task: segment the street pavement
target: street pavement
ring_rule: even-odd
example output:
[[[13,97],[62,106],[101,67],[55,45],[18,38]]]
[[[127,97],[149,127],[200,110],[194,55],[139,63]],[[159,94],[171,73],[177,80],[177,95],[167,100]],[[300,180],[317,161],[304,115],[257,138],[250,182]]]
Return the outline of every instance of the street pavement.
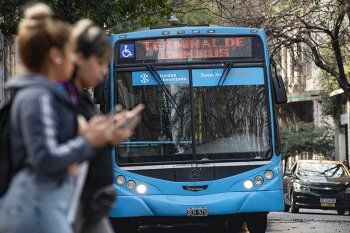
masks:
[[[308,233],[350,233],[350,219],[349,212],[346,212],[346,215],[338,215],[336,211],[312,210],[305,209],[301,209],[299,214],[285,213],[276,213],[276,212],[268,214],[268,227],[267,232],[275,232]]]
[[[286,213],[282,212],[273,212],[268,214],[268,223],[267,232],[270,233],[334,233],[350,233],[350,219],[349,212],[346,212],[345,215],[338,215],[336,211],[313,210],[301,209],[299,214]],[[179,225],[165,226],[161,225],[149,227],[141,227],[139,230],[140,233],[213,233],[249,233],[244,223],[240,226],[235,226],[233,227],[228,225],[223,229],[214,229],[209,227],[208,224],[183,224]]]

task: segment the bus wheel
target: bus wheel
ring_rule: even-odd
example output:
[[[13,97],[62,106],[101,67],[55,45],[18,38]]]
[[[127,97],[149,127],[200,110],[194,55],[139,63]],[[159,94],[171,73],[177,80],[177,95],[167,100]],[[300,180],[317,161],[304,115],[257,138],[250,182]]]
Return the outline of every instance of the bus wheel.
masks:
[[[137,233],[138,231],[139,225],[135,222],[133,222],[125,220],[117,220],[111,219],[111,221],[113,228],[116,233]]]
[[[226,222],[224,221],[216,221],[214,222],[215,221],[211,222],[210,221],[209,226],[210,232],[225,232],[226,228]]]
[[[249,215],[247,218],[247,227],[250,233],[264,233],[266,232],[267,224],[267,213],[256,213]]]

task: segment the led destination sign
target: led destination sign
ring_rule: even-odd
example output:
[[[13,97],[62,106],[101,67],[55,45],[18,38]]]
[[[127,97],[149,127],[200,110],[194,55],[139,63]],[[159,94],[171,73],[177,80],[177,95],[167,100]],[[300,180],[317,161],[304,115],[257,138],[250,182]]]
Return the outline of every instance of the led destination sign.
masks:
[[[198,58],[207,58],[230,57],[242,57],[251,56],[252,52],[251,45],[251,38],[238,37],[228,38],[218,38],[197,37],[193,38],[175,38],[163,39],[140,41],[136,42],[136,49],[140,51],[136,56],[136,60],[145,60],[157,58],[160,59],[175,59]]]
[[[220,59],[226,60],[230,58],[247,58],[253,59],[255,58],[262,59],[262,47],[260,39],[256,37],[244,37],[232,36],[228,37],[210,36],[204,37],[191,37],[169,38],[165,38],[141,40],[120,43],[116,52],[119,56],[118,63],[128,63],[161,62],[178,62],[182,61],[190,62]],[[134,52],[134,55],[130,55]]]

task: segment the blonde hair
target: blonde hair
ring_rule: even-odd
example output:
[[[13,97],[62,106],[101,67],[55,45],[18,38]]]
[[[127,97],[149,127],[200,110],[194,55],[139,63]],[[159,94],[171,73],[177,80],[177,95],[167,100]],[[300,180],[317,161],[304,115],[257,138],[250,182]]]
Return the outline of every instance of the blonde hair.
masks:
[[[71,36],[71,25],[53,17],[53,13],[50,7],[42,3],[38,3],[26,9],[24,13],[24,18],[20,23],[18,27],[18,34],[19,52],[21,60],[24,66],[31,71],[38,72],[42,71],[44,65],[49,51],[53,47],[63,50],[65,45],[69,40]]]

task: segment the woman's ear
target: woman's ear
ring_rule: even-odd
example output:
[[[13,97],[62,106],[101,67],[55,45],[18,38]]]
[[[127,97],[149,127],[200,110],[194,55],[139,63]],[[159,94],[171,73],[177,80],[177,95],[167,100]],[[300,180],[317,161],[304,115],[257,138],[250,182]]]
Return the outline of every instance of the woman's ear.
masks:
[[[53,48],[50,48],[48,55],[49,61],[53,64],[58,65],[58,66],[63,64],[63,60],[64,56],[63,52],[59,49],[55,47],[51,47]]]

